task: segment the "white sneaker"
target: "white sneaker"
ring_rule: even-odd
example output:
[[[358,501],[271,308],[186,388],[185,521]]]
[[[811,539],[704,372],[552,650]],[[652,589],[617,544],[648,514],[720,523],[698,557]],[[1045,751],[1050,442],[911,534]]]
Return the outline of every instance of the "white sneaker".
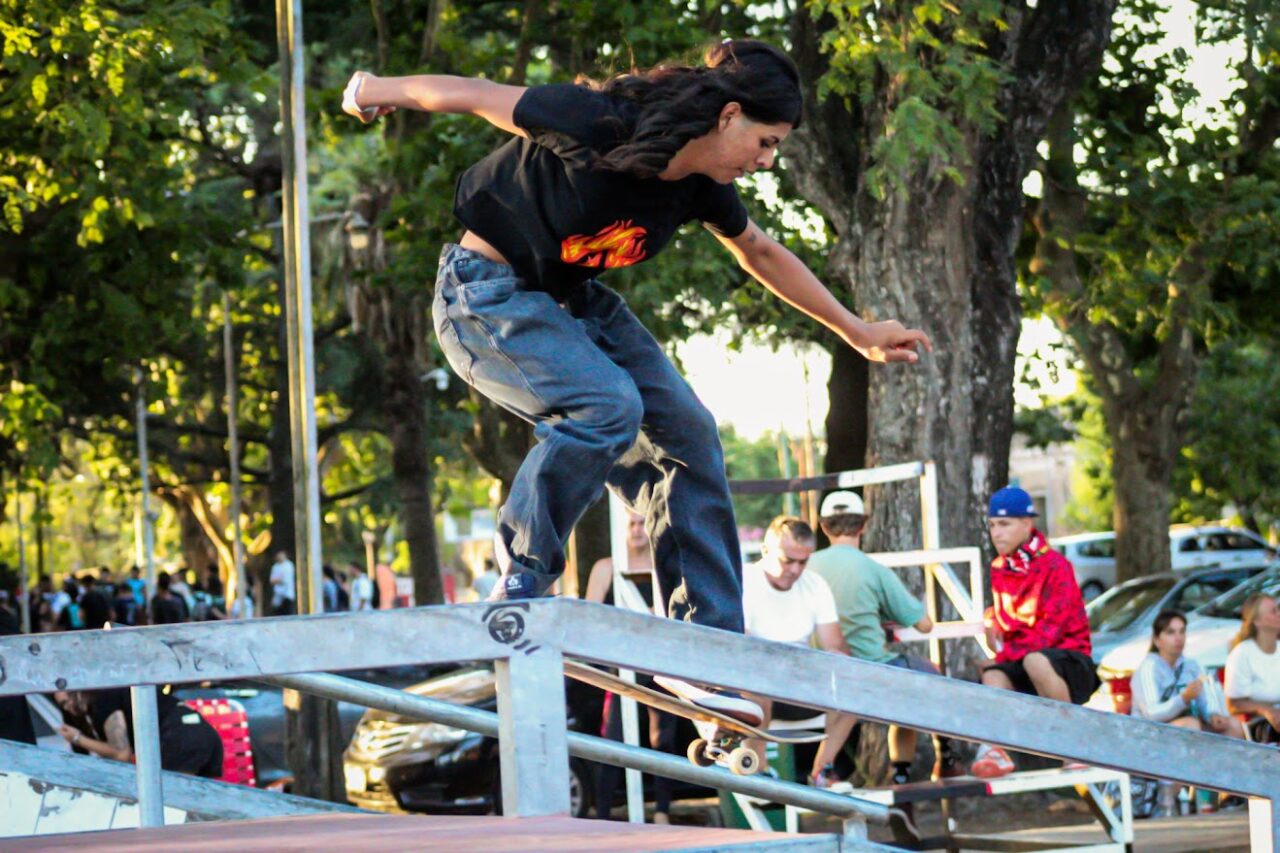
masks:
[[[359,91],[368,74],[362,71],[357,71],[352,76],[343,93],[342,106],[343,111],[365,123],[373,121],[377,116],[377,107],[361,108],[358,104],[357,99]]]
[[[733,718],[751,726],[759,726],[763,721],[763,710],[758,704],[730,691],[721,691],[715,692],[703,689],[680,679],[658,675],[654,677],[654,682],[679,698],[698,706]]]

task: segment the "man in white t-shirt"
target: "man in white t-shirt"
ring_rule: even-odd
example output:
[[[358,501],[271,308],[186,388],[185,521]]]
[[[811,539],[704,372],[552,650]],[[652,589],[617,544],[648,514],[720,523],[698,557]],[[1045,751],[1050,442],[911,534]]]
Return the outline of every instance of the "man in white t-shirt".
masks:
[[[296,571],[294,563],[290,560],[286,552],[280,551],[276,555],[270,574],[271,596],[271,615],[291,615],[296,613],[296,577]]]
[[[820,649],[849,656],[849,648],[840,627],[835,601],[829,586],[819,575],[804,571],[817,542],[809,525],[799,518],[780,515],[771,522],[763,540],[761,560],[745,567],[743,578],[746,634],[780,642],[808,646],[815,636]],[[771,719],[803,720],[815,717],[819,712],[762,697],[753,696],[763,708],[766,728]],[[815,765],[809,779],[817,786],[827,787],[831,784],[822,765]],[[829,725],[844,715],[832,715]]]
[[[374,588],[373,583],[364,569],[353,561],[348,566],[348,570],[351,577],[350,606],[351,611],[364,611],[374,609]]]

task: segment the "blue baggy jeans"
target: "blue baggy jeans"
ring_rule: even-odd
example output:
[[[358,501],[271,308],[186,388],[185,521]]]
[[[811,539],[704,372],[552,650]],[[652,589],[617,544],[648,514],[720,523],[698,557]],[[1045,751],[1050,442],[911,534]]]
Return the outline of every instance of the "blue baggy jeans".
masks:
[[[523,461],[497,521],[497,538],[511,559],[510,572],[530,573],[544,592],[564,570],[566,544],[575,523],[608,485],[628,507],[645,516],[660,588],[668,598],[668,616],[728,630],[743,632],[741,557],[716,422],[655,341],[615,292],[591,279],[561,303],[546,292],[529,289],[513,268],[451,243],[442,251],[433,304],[434,325],[442,350],[456,374],[488,398],[533,424],[537,443]]]

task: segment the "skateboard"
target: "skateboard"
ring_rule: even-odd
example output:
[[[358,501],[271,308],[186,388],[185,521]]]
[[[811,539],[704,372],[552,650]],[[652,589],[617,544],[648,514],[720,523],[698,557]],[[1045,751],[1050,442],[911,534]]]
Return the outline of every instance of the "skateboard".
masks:
[[[756,753],[743,744],[747,739],[758,739],[783,744],[798,744],[818,742],[825,736],[821,733],[787,734],[753,727],[730,716],[699,706],[670,694],[634,684],[587,664],[566,660],[564,664],[566,676],[601,689],[632,699],[641,704],[691,720],[701,735],[688,746],[686,756],[692,764],[701,768],[721,763],[736,775],[750,775],[760,771],[762,763]]]

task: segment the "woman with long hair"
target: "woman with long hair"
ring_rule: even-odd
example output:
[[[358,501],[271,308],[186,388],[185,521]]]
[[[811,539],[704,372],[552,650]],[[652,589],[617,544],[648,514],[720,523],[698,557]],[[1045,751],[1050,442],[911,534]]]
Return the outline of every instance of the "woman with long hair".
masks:
[[[1243,607],[1241,629],[1234,639],[1226,662],[1225,691],[1230,713],[1255,715],[1267,721],[1262,731],[1257,733],[1256,739],[1266,742],[1280,742],[1280,655],[1277,651],[1277,639],[1280,635],[1280,608],[1274,595],[1260,594],[1247,599]]]
[[[479,79],[432,75],[385,79],[357,71],[344,91],[343,110],[367,122],[400,108],[476,115],[515,137],[467,170],[458,181],[454,212],[466,230],[458,243],[443,247],[432,310],[440,346],[454,370],[481,393],[533,424],[537,444],[524,460],[498,518],[494,549],[503,576],[493,598],[520,599],[542,596],[565,568],[564,546],[575,523],[606,485],[646,519],[661,587],[673,617],[741,633],[743,626],[740,552],[716,422],[619,295],[597,280],[601,272],[646,261],[662,250],[683,223],[698,219],[763,287],[827,327],[871,361],[915,362],[917,345],[930,346],[928,336],[895,321],[865,322],[844,308],[798,258],[750,221],[733,181],[773,165],[778,146],[802,120],[803,100],[797,68],[785,53],[761,41],[729,40],[709,48],[701,65],[664,65],[597,83],[513,87]],[[703,703],[757,721],[760,707],[730,694],[721,694]]]

